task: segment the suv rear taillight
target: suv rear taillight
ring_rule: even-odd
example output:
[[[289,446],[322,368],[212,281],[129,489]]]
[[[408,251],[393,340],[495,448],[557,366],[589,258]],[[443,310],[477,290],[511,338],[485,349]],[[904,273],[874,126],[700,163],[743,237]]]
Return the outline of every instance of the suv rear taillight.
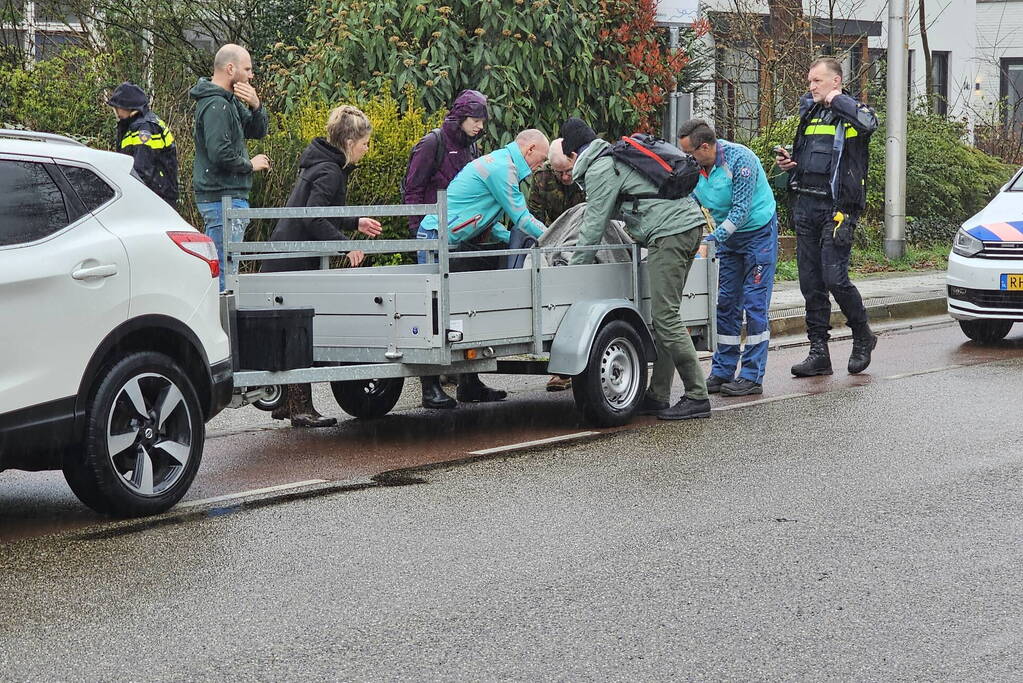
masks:
[[[171,240],[184,251],[206,262],[210,269],[211,277],[216,278],[220,276],[220,266],[218,256],[215,245],[212,239],[205,235],[197,232],[175,231],[167,233]]]

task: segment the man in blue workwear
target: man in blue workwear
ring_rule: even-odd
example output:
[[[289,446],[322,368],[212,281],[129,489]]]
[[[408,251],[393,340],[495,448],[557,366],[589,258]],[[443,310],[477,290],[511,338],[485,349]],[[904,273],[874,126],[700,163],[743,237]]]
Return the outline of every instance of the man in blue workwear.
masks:
[[[719,261],[719,291],[717,309],[717,345],[707,382],[708,392],[732,396],[763,394],[762,383],[766,368],[770,333],[768,314],[777,259],[778,223],[775,199],[760,161],[750,149],[740,144],[716,139],[714,130],[703,120],[693,119],[683,124],[679,131],[680,148],[695,158],[703,169],[694,193],[701,205],[709,211],[717,226],[707,239],[716,242]],[[746,324],[745,348],[740,348],[744,313]]]
[[[525,237],[538,238],[547,227],[528,210],[526,200],[519,188],[521,183],[546,161],[550,142],[540,130],[528,129],[519,133],[514,141],[502,148],[477,158],[461,169],[447,187],[447,200],[449,245],[452,252],[485,249],[494,246],[498,248],[517,248]],[[506,398],[507,392],[484,385],[476,373],[464,373],[459,376],[456,398],[460,403],[497,401]],[[481,270],[496,267],[492,261],[485,258],[460,258],[450,260],[451,271]],[[417,231],[417,239],[436,239],[438,234],[438,220],[435,213],[424,217]],[[489,230],[489,243],[474,239]],[[507,227],[498,221],[506,215],[511,224]],[[419,263],[425,262],[426,251],[419,251]]]

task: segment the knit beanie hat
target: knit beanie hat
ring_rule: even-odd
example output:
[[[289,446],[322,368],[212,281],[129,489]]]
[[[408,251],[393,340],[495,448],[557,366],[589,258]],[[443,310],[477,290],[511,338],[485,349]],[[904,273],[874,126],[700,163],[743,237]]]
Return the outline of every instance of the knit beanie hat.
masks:
[[[148,106],[148,98],[144,90],[135,84],[128,82],[124,82],[117,87],[107,101],[108,105],[128,110],[142,110]]]
[[[563,152],[567,156],[578,152],[580,148],[596,139],[596,135],[592,128],[584,121],[577,117],[571,117],[563,123],[560,129],[560,135],[563,139]]]

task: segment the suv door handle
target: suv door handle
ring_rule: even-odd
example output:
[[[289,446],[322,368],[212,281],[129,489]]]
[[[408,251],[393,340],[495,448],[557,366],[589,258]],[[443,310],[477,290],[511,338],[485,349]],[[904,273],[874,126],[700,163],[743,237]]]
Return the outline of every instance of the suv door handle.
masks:
[[[91,267],[79,268],[71,272],[72,278],[76,280],[83,280],[109,277],[115,275],[118,271],[116,263]]]

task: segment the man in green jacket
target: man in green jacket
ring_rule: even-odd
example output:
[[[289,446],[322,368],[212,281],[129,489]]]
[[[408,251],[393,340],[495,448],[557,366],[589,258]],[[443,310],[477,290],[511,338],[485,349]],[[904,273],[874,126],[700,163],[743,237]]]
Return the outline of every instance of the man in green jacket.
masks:
[[[206,233],[215,242],[220,262],[220,290],[224,289],[223,221],[222,198],[229,195],[235,208],[247,208],[253,173],[270,169],[269,158],[264,153],[249,158],[245,140],[263,138],[268,132],[268,118],[250,81],[253,71],[251,58],[247,50],[238,45],[228,44],[221,47],[214,59],[214,73],[211,79],[200,78],[189,94],[196,102],[194,130],[195,149],[193,183],[198,208],[204,219]],[[244,239],[244,226],[235,225],[232,242]]]
[[[657,355],[648,389],[639,412],[667,420],[677,420],[709,417],[711,412],[706,383],[693,342],[679,314],[683,289],[694,257],[700,245],[704,220],[702,212],[690,196],[676,200],[642,199],[623,208],[619,194],[638,195],[656,193],[658,188],[643,175],[623,164],[617,164],[608,153],[611,145],[597,137],[592,129],[580,119],[573,116],[560,127],[564,154],[574,160],[573,177],[586,191],[587,207],[577,242],[579,246],[599,244],[609,220],[614,217],[624,220],[627,231],[634,240],[648,249],[647,269],[649,277],[653,326]],[[682,379],[685,391],[681,399],[672,407],[669,402],[673,373],[676,369]],[[578,251],[571,258],[571,265],[592,263],[596,256],[594,251]]]

